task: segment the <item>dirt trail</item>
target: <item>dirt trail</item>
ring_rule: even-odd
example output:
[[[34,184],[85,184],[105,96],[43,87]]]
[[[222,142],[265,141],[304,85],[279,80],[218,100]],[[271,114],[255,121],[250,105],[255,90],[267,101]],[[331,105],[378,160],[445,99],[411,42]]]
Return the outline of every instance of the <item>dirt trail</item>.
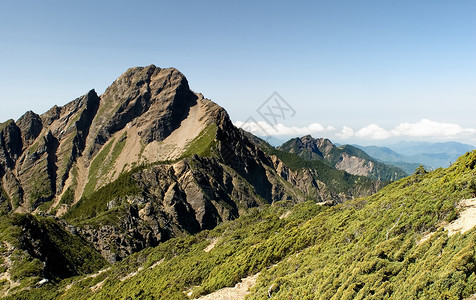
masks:
[[[216,239],[212,239],[210,244],[203,250],[206,252],[210,252],[215,246],[219,240],[218,238],[214,238]]]
[[[81,279],[77,281],[74,281],[66,286],[65,289],[65,291],[69,290],[72,286],[78,282],[79,282],[83,281],[89,278],[95,278],[99,276],[101,274],[110,270],[111,269],[109,266],[108,268],[100,270],[96,273],[88,275]],[[106,280],[102,281],[103,282]]]
[[[448,232],[449,236],[453,235],[459,232],[463,234],[464,233],[472,229],[476,224],[476,198],[471,198],[473,199],[468,199],[461,201],[459,205],[463,209],[460,213],[459,217],[444,227]]]
[[[260,273],[256,273],[258,274],[253,275],[243,278],[241,282],[236,284],[235,287],[230,287],[221,289],[209,294],[196,299],[198,300],[237,300],[244,299],[248,293],[250,289],[254,286],[258,277]]]
[[[10,290],[14,289],[15,287],[20,286],[20,282],[14,281],[11,277],[9,270],[12,267],[13,263],[11,259],[10,260],[10,255],[12,255],[14,248],[11,244],[6,241],[3,241],[3,243],[7,253],[5,255],[4,260],[4,264],[3,264],[6,268],[8,270],[4,271],[6,272],[0,273],[0,281],[6,280],[8,282],[9,286],[5,288],[4,286],[3,289],[3,296],[5,296],[9,294]],[[2,293],[2,289],[0,287],[0,293]]]
[[[449,223],[444,225],[444,229],[448,231],[448,235],[451,236],[457,233],[463,234],[471,229],[476,226],[476,198],[462,200],[459,204],[461,211],[458,218]],[[430,237],[436,232],[430,232],[421,238],[417,243],[419,245],[430,239]]]

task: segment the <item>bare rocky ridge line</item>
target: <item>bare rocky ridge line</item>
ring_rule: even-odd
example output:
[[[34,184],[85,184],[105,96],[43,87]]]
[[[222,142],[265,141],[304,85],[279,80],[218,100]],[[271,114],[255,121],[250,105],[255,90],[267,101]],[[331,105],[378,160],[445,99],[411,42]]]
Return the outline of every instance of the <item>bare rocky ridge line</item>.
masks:
[[[13,120],[3,128],[0,143],[0,175],[3,179],[6,192],[10,199],[14,199],[13,207],[19,211],[31,211],[43,202],[54,199],[56,205],[68,187],[73,187],[77,191],[79,186],[73,186],[71,170],[76,168],[81,169],[81,175],[89,174],[90,163],[103,145],[119,131],[127,126],[137,128],[136,133],[140,138],[140,142],[135,144],[149,145],[153,141],[161,141],[177,128],[188,113],[189,107],[194,105],[199,97],[189,90],[185,77],[175,69],[161,69],[154,66],[144,68],[132,68],[124,74],[99,98],[93,89],[88,94],[73,101],[62,107],[54,107],[40,116],[32,112],[28,112],[17,121],[18,126]],[[83,156],[85,150],[88,158],[83,161],[84,166],[78,164],[78,158]],[[139,163],[139,159],[132,157],[124,164]],[[77,201],[82,195],[81,185],[74,196]],[[147,153],[153,153],[155,149],[149,147]],[[195,129],[201,130],[201,126],[191,126]],[[39,176],[33,180],[34,174]],[[194,139],[189,137],[184,140]],[[139,152],[144,150],[139,148]]]

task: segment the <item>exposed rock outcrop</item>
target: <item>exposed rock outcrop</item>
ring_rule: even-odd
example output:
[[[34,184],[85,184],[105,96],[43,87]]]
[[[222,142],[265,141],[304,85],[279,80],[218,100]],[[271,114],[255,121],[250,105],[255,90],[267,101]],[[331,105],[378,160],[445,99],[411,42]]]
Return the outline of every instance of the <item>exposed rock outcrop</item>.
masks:
[[[92,124],[90,148],[88,154],[90,158],[106,143],[113,134],[121,130],[129,123],[137,128],[143,142],[147,144],[153,141],[159,141],[163,140],[179,127],[181,122],[187,115],[191,106],[195,105],[198,97],[189,89],[187,80],[180,72],[173,68],[163,69],[152,66],[129,69],[112,84],[101,97],[101,103],[99,111]]]

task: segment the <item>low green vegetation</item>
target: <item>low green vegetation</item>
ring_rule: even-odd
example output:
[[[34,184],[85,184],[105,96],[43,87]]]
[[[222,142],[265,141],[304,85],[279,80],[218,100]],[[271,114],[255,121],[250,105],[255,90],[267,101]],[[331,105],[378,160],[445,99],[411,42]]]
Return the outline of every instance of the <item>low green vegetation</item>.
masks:
[[[42,172],[40,175],[34,178],[34,183],[29,193],[29,198],[32,205],[47,201],[52,199],[53,192],[49,176],[46,172]]]
[[[125,146],[127,138],[127,132],[124,132],[121,136],[116,144],[115,144],[111,154],[110,164],[109,169],[112,165],[117,159],[122,152]]]
[[[86,185],[84,190],[83,195],[88,196],[94,192],[97,187],[98,183],[102,177],[110,173],[117,159],[122,152],[125,146],[127,137],[127,133],[125,132],[116,143],[114,138],[109,141],[97,155],[92,162],[90,166],[89,173],[88,181]]]
[[[0,216],[5,214],[9,212],[12,209],[10,204],[10,200],[6,193],[1,185],[0,186]]]
[[[208,157],[212,155],[212,150],[216,143],[215,138],[217,130],[216,124],[210,124],[192,141],[187,145],[183,154],[182,153],[182,158],[191,156],[194,154],[202,156]]]
[[[128,196],[138,195],[141,191],[139,187],[132,177],[132,174],[138,170],[134,170],[121,174],[116,180],[106,185],[88,196],[84,196],[65,214],[64,218],[68,221],[74,223],[78,223],[84,221],[91,221],[95,218],[108,211],[108,207],[107,206],[110,201],[117,201],[115,206],[119,206],[126,203],[125,198]]]
[[[74,188],[70,186],[64,193],[61,199],[60,203],[63,204],[72,205],[74,201]]]
[[[70,132],[65,140],[61,141],[62,149],[61,146],[58,150],[57,159],[56,163],[57,169],[56,173],[58,178],[61,179],[63,184],[66,180],[73,166],[74,162],[72,150],[74,146],[74,140],[77,133]]]
[[[37,141],[32,145],[28,148],[27,153],[29,155],[30,155],[34,153],[38,150],[39,146],[39,142],[40,138],[37,138]]]
[[[7,122],[0,123],[0,131],[4,130],[5,128],[15,122],[13,121],[15,120],[11,119],[9,120],[5,121]]]
[[[94,192],[96,186],[98,181],[99,177],[103,174],[102,169],[104,167],[104,163],[111,150],[112,146],[114,142],[114,138],[108,142],[96,156],[93,160],[90,165],[89,172],[88,181],[84,189],[83,195],[87,196]]]

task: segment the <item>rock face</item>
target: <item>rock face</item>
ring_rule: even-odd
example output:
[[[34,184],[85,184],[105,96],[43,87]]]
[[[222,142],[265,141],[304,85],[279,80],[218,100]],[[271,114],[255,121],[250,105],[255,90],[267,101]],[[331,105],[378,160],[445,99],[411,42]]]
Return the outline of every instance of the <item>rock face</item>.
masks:
[[[16,161],[22,152],[22,145],[21,132],[20,130],[13,120],[10,120],[5,123],[0,125],[0,173],[2,176],[9,170],[14,169]]]
[[[23,146],[29,146],[36,139],[41,132],[43,126],[40,116],[31,111],[26,112],[16,123],[19,128],[20,128],[21,134],[23,141]]]
[[[0,125],[0,173],[2,192],[0,198],[0,207],[5,212],[47,213],[64,218],[63,227],[92,244],[109,262],[114,262],[146,247],[153,246],[174,236],[212,228],[222,221],[233,219],[251,207],[287,200],[296,203],[311,199],[315,201],[339,201],[374,192],[377,185],[366,189],[354,186],[343,192],[336,192],[334,188],[320,180],[320,170],[291,170],[277,157],[266,154],[240,130],[234,127],[225,110],[213,102],[191,91],[183,74],[173,68],[163,69],[152,66],[128,69],[100,97],[92,90],[62,107],[55,106],[41,116],[29,111],[16,122],[12,120]],[[324,157],[336,149],[329,140],[301,140],[300,149],[309,149],[310,159],[315,155]],[[354,162],[344,156],[339,166],[348,170],[347,162]]]
[[[268,202],[258,196],[255,190],[232,169],[224,168],[218,159],[194,156],[173,164],[157,165],[137,172],[132,175],[133,179],[140,186],[141,194],[116,199],[107,203],[107,211],[115,212],[123,216],[119,222],[98,227],[89,226],[74,229],[92,243],[112,263],[146,247],[155,246],[161,242],[185,232],[194,234],[204,229],[211,229],[223,221],[233,219],[248,208],[257,206]]]
[[[279,147],[280,150],[296,154],[307,160],[320,160],[328,163],[332,166],[340,170],[344,170],[350,174],[369,177],[376,180],[391,181],[405,177],[406,173],[399,168],[387,165],[377,161],[358,148],[349,145],[345,145],[337,147],[329,140],[324,138],[313,138],[309,135],[299,138],[295,138],[290,140]]]
[[[186,78],[176,69],[161,69],[152,65],[147,67],[129,69],[109,87],[101,98],[100,110],[92,125],[88,157],[92,157],[103,144],[115,133],[124,128],[128,124],[137,127],[138,133],[144,143],[148,144],[153,141],[162,141],[180,126],[181,121],[188,115],[190,108],[196,104],[198,97],[189,88]]]

